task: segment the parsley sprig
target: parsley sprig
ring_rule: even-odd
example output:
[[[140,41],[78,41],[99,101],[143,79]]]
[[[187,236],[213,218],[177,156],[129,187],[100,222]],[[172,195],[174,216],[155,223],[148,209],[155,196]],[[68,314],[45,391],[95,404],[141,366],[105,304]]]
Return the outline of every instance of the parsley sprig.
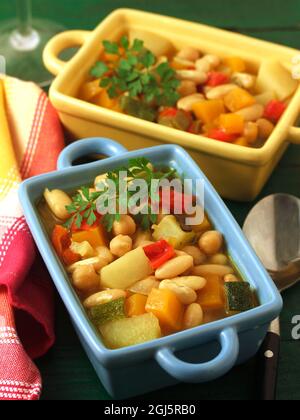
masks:
[[[112,197],[109,187],[103,181],[100,186],[101,191],[91,193],[89,187],[82,187],[79,193],[72,198],[72,204],[66,207],[67,211],[71,214],[65,225],[68,229],[75,225],[79,230],[84,220],[90,227],[97,221],[97,200],[102,196],[104,206],[108,206],[109,200],[113,198],[116,200],[116,214],[106,214],[101,218],[101,222],[109,233],[112,229],[113,223],[120,220],[121,216],[119,211],[122,204],[121,199],[119,195]],[[115,191],[119,192],[120,173],[126,171],[128,175],[128,183],[134,180],[141,179],[145,180],[148,187],[148,193],[150,191],[153,180],[172,179],[177,176],[177,172],[173,169],[169,169],[165,171],[154,171],[151,162],[145,158],[130,159],[127,167],[122,167],[107,173],[107,179],[111,180],[115,185]],[[153,211],[153,202],[151,203],[148,196],[147,200],[139,205],[139,213],[134,217],[144,230],[148,229],[157,222],[157,215]],[[126,207],[136,191],[131,191],[127,190]],[[156,196],[152,198],[154,202],[159,203],[159,196],[158,191]],[[146,206],[147,212],[143,213]]]
[[[106,89],[111,99],[115,98],[127,92],[131,98],[136,98],[144,101],[149,104],[153,103],[157,106],[174,106],[180,97],[177,90],[181,82],[176,78],[176,72],[171,68],[168,62],[164,62],[156,66],[157,60],[154,54],[149,50],[145,48],[143,41],[136,39],[131,46],[128,37],[123,36],[119,44],[114,42],[106,41],[103,42],[104,49],[107,54],[111,54],[117,56],[116,65],[112,66],[102,61],[97,62],[93,67],[90,72],[93,77],[101,79],[100,86]]]

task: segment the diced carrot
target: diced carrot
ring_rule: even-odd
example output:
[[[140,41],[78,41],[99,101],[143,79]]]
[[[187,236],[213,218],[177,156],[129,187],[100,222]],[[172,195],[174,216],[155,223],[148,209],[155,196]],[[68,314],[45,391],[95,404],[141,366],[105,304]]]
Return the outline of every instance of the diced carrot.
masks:
[[[224,308],[224,293],[222,281],[221,277],[214,275],[205,275],[207,282],[206,286],[199,292],[197,302],[202,306],[203,310],[214,309],[219,309]]]
[[[184,307],[173,292],[169,290],[153,289],[150,294],[147,301],[146,306],[146,312],[153,313],[159,320],[161,327],[164,331],[170,332],[179,331],[182,326],[182,322]]]
[[[56,225],[53,231],[52,236],[52,243],[59,257],[61,258],[63,254],[63,251],[70,246],[71,242],[71,241],[68,230],[64,227],[60,225]]]
[[[63,262],[68,266],[69,266],[81,260],[81,256],[80,255],[75,253],[69,248],[68,248],[63,251],[62,256]]]
[[[243,133],[245,125],[244,118],[240,115],[232,113],[227,113],[229,114],[222,114],[219,119],[219,124],[221,128],[225,130],[228,134],[239,134]]]
[[[95,248],[102,246],[106,246],[107,244],[107,236],[104,228],[101,224],[95,228],[89,230],[81,231],[76,232],[72,234],[72,241],[74,242],[81,243],[86,241],[89,242],[92,247]]]
[[[146,309],[145,309],[148,297],[140,294],[134,294],[128,298],[125,305],[126,311],[127,316],[130,317],[142,315],[146,313]]]
[[[193,111],[197,118],[206,124],[210,124],[214,122],[221,114],[225,113],[225,109],[224,105],[223,100],[218,99],[216,100],[208,100],[196,103],[192,106]]]
[[[229,67],[232,71],[233,72],[244,72],[247,70],[247,66],[244,60],[239,57],[228,57],[223,60],[223,62],[224,64]]]
[[[236,88],[227,94],[224,99],[225,105],[231,112],[236,112],[244,108],[249,107],[255,104],[256,102],[255,98],[247,91],[241,88]]]

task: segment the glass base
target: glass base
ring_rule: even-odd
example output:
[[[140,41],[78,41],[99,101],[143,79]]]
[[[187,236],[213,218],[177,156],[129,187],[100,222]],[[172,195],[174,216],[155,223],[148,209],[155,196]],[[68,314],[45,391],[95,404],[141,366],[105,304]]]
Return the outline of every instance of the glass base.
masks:
[[[32,81],[38,84],[42,87],[47,87],[53,81],[53,76],[48,72],[43,63],[42,57],[44,48],[49,40],[58,33],[62,32],[66,29],[57,23],[45,20],[33,19],[33,26],[34,29],[25,36],[17,31],[17,21],[9,21],[0,25],[0,54],[5,58],[6,64],[6,74],[26,81]]]

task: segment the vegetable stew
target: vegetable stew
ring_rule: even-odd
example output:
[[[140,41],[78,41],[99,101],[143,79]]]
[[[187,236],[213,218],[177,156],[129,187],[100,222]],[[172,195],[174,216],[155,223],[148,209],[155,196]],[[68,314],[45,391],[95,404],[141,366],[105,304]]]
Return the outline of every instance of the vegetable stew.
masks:
[[[215,230],[206,214],[199,221],[189,224],[185,207],[186,200],[190,199],[196,214],[198,208],[196,199],[193,195],[170,189],[155,191],[154,198],[147,194],[145,200],[133,206],[134,193],[130,187],[135,180],[142,180],[149,188],[154,181],[168,180],[183,183],[176,171],[171,168],[158,168],[144,158],[129,160],[128,166],[97,176],[92,185],[82,187],[71,194],[61,190],[46,190],[39,204],[39,211],[56,252],[69,275],[70,281],[78,295],[91,321],[99,332],[108,348],[115,349],[145,342],[243,312],[258,306],[255,292],[236,270],[226,250],[226,241],[221,232]],[[127,186],[127,199],[124,213],[119,211],[124,203],[118,188],[121,178]],[[114,212],[104,212],[102,205],[107,206],[112,198],[116,206]],[[122,178],[125,169],[128,176]],[[182,208],[180,215],[177,208]]]
[[[155,40],[134,31],[128,35],[124,35],[119,42],[103,41],[103,50],[99,55],[99,59],[90,70],[89,79],[80,87],[79,98],[102,107],[199,136],[204,136],[212,140],[255,148],[261,147],[270,136],[283,115],[290,100],[299,85],[288,70],[280,63],[271,59],[263,61],[257,73],[254,73],[252,67],[240,57],[219,57],[189,46],[177,51],[170,42],[161,38]],[[134,37],[138,34],[142,39]]]

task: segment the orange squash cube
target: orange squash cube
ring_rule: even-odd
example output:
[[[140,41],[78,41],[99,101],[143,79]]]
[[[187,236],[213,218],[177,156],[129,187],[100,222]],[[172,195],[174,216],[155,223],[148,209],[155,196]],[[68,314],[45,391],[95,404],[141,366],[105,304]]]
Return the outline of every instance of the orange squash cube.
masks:
[[[85,101],[89,102],[103,91],[103,89],[100,85],[100,79],[97,79],[92,81],[84,83],[81,87],[79,93],[79,98]]]
[[[160,323],[162,329],[168,332],[172,332],[179,331],[182,326],[182,322],[184,307],[173,292],[169,290],[153,289],[148,297],[146,305],[146,312],[154,314],[158,319]]]
[[[221,277],[216,275],[205,275],[207,282],[206,286],[199,292],[198,297],[197,303],[199,303],[204,311],[214,309],[223,309],[225,304],[224,299],[224,284]]]
[[[221,114],[225,113],[225,109],[223,100],[219,99],[215,100],[208,100],[196,103],[193,105],[192,109],[197,118],[206,124],[212,124]]]
[[[234,144],[246,147],[250,146],[249,145],[245,137],[241,137],[237,139],[234,143]]]
[[[105,108],[108,109],[121,112],[121,109],[119,105],[119,99],[117,98],[110,98],[108,93],[104,88],[99,94],[92,99],[92,103],[94,103],[94,104]]]
[[[238,111],[244,108],[249,107],[255,104],[256,102],[255,98],[247,91],[241,88],[236,88],[226,95],[224,99],[225,106],[233,113]]]
[[[146,313],[146,309],[145,309],[148,297],[143,295],[137,294],[133,294],[133,295],[129,297],[126,301],[125,306],[127,316],[130,317],[142,315]]]
[[[87,230],[79,231],[72,234],[72,241],[74,242],[81,243],[86,241],[89,242],[92,247],[95,248],[102,246],[106,246],[107,244],[107,238],[105,230],[103,226],[99,225],[98,227]]]
[[[228,57],[223,60],[223,62],[224,64],[229,67],[232,71],[233,72],[244,72],[247,70],[247,66],[244,60],[239,57]]]
[[[227,113],[229,114],[222,114],[219,118],[219,123],[220,127],[226,131],[226,133],[231,134],[242,134],[244,130],[245,125],[244,118],[240,115],[232,113]]]

